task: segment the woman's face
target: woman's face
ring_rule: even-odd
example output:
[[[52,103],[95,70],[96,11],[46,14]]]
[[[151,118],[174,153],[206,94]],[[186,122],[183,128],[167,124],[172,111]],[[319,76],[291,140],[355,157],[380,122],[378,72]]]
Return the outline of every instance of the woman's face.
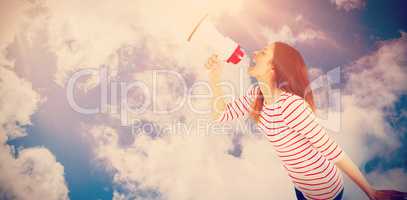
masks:
[[[248,72],[249,75],[256,78],[260,77],[267,76],[271,70],[271,65],[270,67],[269,61],[273,58],[274,46],[275,45],[267,45],[267,46],[260,50],[254,52],[253,55],[252,59],[254,63],[254,66],[249,67]]]

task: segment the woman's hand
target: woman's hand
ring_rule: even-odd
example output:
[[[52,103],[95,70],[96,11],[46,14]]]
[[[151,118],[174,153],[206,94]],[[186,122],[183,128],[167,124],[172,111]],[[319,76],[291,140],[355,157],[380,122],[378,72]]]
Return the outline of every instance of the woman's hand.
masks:
[[[220,77],[221,73],[223,67],[219,59],[218,55],[215,54],[210,57],[205,65],[206,69],[210,70],[209,71],[210,80],[211,79],[215,78],[218,79]]]
[[[371,193],[368,194],[370,200],[407,200],[407,193],[394,190],[375,190],[373,189]]]
[[[342,158],[335,163],[337,167],[341,169],[344,172],[362,189],[369,198],[371,200],[403,200],[403,199],[407,200],[407,193],[393,190],[375,190],[367,181],[358,167],[350,158],[345,152],[343,152],[344,154]]]

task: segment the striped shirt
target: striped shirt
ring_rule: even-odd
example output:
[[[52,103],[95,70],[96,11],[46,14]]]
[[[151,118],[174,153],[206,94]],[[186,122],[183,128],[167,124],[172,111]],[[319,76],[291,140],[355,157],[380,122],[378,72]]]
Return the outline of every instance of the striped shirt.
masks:
[[[259,118],[258,126],[272,144],[275,151],[278,157],[281,161],[295,187],[302,192],[307,199],[333,199],[339,194],[343,187],[343,177],[341,172],[334,163],[339,160],[343,155],[341,147],[332,139],[328,135],[324,127],[320,125],[308,103],[301,97],[292,93],[284,91],[271,105],[264,105],[260,113]],[[244,117],[248,115],[252,110],[252,104],[260,89],[258,85],[248,91],[247,94],[228,103],[224,111],[216,121],[220,123]]]

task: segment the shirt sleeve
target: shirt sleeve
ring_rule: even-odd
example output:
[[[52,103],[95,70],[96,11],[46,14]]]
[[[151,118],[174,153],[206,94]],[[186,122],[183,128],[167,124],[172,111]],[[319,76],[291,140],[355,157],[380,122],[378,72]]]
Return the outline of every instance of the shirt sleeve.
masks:
[[[226,103],[225,110],[220,114],[218,119],[214,121],[218,123],[222,123],[226,122],[245,117],[246,116],[251,112],[253,111],[253,103],[259,91],[259,86],[257,85],[253,87],[246,93],[246,94],[238,98],[233,99],[231,102]]]
[[[342,148],[330,137],[325,129],[319,122],[311,108],[307,102],[301,97],[296,95],[292,95],[285,100],[282,105],[280,109],[283,120],[287,126],[293,129],[303,135],[308,139],[309,139],[313,147],[317,149],[321,153],[329,160],[334,163],[342,158],[343,154]]]

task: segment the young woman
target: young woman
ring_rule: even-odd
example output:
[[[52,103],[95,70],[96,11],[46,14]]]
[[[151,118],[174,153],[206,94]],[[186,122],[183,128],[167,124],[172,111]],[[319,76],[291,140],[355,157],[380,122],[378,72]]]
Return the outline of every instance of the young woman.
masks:
[[[344,189],[342,172],[346,173],[366,194],[371,200],[394,199],[402,199],[407,197],[406,193],[390,190],[375,190],[366,180],[358,168],[335,141],[331,139],[325,130],[318,122],[314,113],[316,109],[312,92],[309,86],[308,73],[302,57],[298,51],[287,44],[281,42],[277,42],[267,46],[261,50],[254,53],[253,58],[256,66],[251,66],[248,70],[249,75],[257,79],[258,84],[250,89],[247,94],[228,103],[223,99],[223,93],[219,85],[222,66],[216,54],[208,60],[206,67],[209,71],[209,80],[214,96],[215,111],[213,115],[217,122],[224,122],[249,116],[253,118],[259,127],[270,141],[294,185],[295,192],[298,199],[342,199]]]

